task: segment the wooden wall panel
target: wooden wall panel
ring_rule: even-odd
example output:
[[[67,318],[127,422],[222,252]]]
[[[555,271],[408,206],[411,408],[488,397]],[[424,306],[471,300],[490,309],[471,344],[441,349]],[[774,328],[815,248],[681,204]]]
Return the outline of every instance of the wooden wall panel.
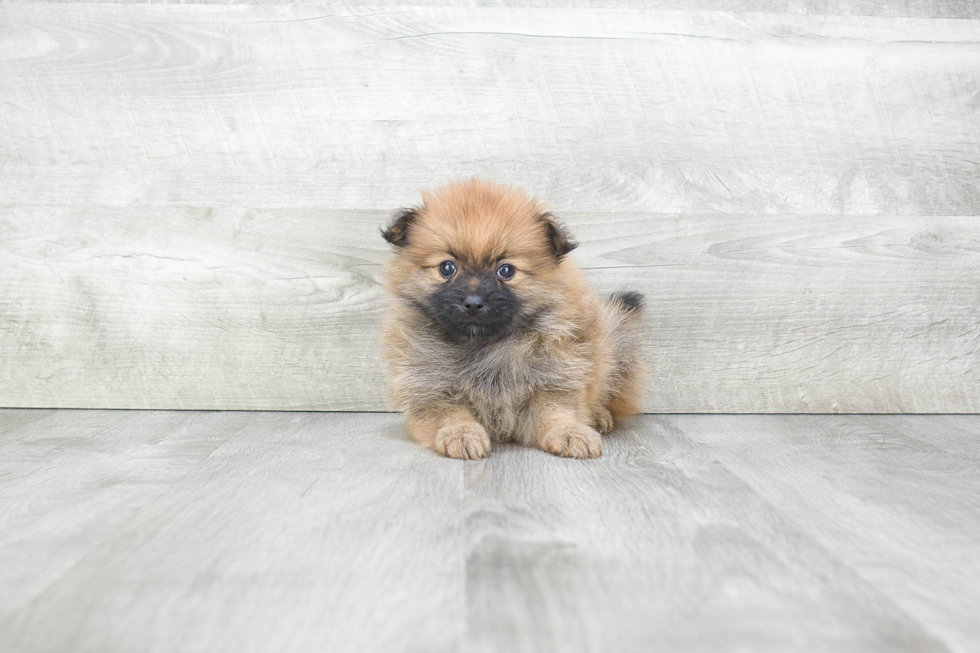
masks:
[[[969,215],[980,205],[977,85],[980,81],[980,21],[968,20],[600,9],[418,8],[352,16],[293,6],[2,5],[5,47],[0,55],[0,197],[16,203],[390,209],[414,198],[418,188],[473,174],[522,184],[561,210],[802,214]]]
[[[647,404],[651,411],[816,412],[969,412],[978,410],[978,211],[980,200],[980,25],[969,2],[792,2],[703,0],[692,12],[665,1],[642,8],[593,1],[582,7],[395,7],[264,5],[0,4],[0,406],[383,410],[375,333],[382,304],[376,278],[385,249],[375,230],[392,208],[416,202],[418,189],[470,174],[521,185],[550,202],[585,243],[576,255],[601,289],[636,287],[650,296],[646,341],[656,376]]]
[[[586,8],[604,9],[714,11],[859,16],[953,18],[980,18],[980,7],[972,0],[453,0],[412,0],[410,7],[431,7],[450,6],[458,8],[498,7],[560,9]],[[335,14],[369,14],[405,8],[381,2],[352,2],[348,0],[320,0],[314,5]],[[193,4],[220,5],[290,5],[293,0],[201,0]],[[184,4],[182,0],[80,0],[84,3],[140,5],[151,4]],[[22,3],[49,4],[79,3],[79,0],[18,0]]]
[[[6,210],[0,222],[7,255],[0,281],[0,396],[5,405],[74,407],[381,410],[385,408],[377,336],[382,300],[377,280],[388,248],[376,231],[387,214],[371,211],[206,209],[146,209],[35,207]],[[980,218],[812,216],[803,221],[777,216],[700,216],[570,213],[564,217],[583,245],[572,254],[600,290],[638,289],[647,294],[646,353],[654,372],[646,408],[656,412],[975,412],[980,410],[980,283]]]

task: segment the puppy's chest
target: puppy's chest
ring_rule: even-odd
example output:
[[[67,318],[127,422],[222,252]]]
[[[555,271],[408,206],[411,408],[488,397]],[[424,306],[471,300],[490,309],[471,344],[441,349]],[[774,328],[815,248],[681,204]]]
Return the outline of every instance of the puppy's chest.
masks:
[[[523,348],[502,346],[474,352],[465,352],[458,358],[459,364],[452,385],[474,402],[483,404],[487,408],[493,406],[503,410],[516,410],[537,392],[562,390],[568,384],[567,371],[563,371],[560,364],[537,352]]]

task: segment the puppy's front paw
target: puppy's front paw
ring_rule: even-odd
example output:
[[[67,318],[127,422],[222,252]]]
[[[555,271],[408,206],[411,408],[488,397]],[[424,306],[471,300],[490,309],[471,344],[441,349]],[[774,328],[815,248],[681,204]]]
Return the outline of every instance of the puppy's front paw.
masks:
[[[609,433],[614,428],[614,421],[610,411],[601,406],[593,416],[593,426],[599,433],[604,435]]]
[[[440,428],[435,437],[434,446],[436,452],[452,458],[463,459],[477,459],[485,457],[490,453],[491,445],[490,438],[485,428],[475,421],[458,421],[447,424]]]
[[[576,458],[583,459],[600,457],[603,447],[601,437],[598,432],[583,424],[565,424],[555,425],[542,437],[541,448],[546,451],[562,457]]]

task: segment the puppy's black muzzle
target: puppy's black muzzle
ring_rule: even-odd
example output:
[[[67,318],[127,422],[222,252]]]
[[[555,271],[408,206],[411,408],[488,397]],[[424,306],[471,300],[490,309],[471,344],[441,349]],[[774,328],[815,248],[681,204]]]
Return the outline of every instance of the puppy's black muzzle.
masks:
[[[513,292],[491,272],[479,275],[460,275],[442,284],[431,296],[426,311],[446,335],[457,340],[470,340],[491,341],[496,340],[508,334],[520,309],[520,305]]]

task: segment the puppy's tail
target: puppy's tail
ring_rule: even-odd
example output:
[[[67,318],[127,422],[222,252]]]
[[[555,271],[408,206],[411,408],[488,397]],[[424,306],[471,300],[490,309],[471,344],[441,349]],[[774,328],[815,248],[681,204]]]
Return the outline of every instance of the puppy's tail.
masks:
[[[629,317],[637,317],[642,310],[644,303],[644,296],[640,293],[633,291],[626,291],[613,294],[610,298],[613,303]]]

